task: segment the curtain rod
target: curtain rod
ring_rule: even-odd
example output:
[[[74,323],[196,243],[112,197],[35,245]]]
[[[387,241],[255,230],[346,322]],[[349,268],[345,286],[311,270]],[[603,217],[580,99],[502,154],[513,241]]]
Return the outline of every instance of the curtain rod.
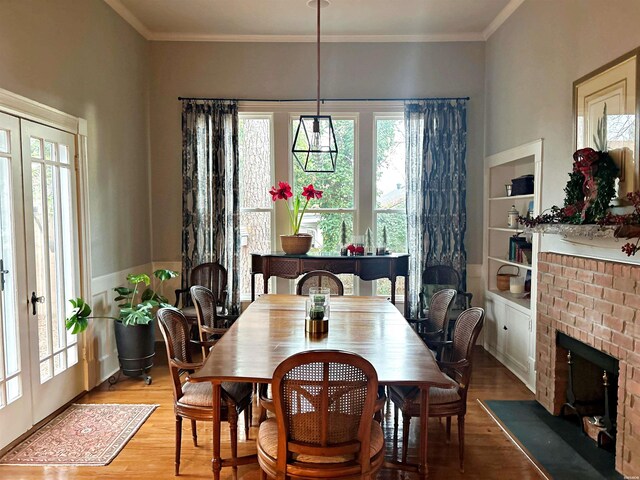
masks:
[[[430,98],[333,98],[319,99],[322,103],[327,102],[358,101],[371,102],[388,101],[405,101],[433,101],[466,100],[470,100],[470,97],[432,97]],[[218,101],[231,100],[241,102],[272,102],[276,103],[297,102],[313,102],[317,99],[264,99],[238,98],[234,99],[230,98],[216,98],[194,97],[178,97],[178,100],[203,100]]]

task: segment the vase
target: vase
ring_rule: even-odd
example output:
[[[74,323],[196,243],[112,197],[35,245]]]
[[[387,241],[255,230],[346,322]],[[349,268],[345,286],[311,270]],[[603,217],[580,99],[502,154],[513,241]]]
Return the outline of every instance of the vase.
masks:
[[[299,234],[295,235],[280,235],[281,243],[282,250],[287,254],[293,255],[297,255],[306,254],[310,250],[312,241],[312,236],[309,234]]]

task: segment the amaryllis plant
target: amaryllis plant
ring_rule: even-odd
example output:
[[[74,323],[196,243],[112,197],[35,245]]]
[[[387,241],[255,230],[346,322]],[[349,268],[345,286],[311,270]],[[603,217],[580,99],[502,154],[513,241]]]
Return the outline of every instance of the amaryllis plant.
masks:
[[[286,182],[278,182],[278,188],[272,187],[269,192],[274,202],[280,199],[284,199],[286,203],[293,235],[298,235],[300,228],[303,216],[311,199],[321,199],[323,191],[315,189],[312,184],[304,187],[302,193],[294,198],[291,203],[288,201],[293,195],[290,184]],[[302,208],[300,210],[302,196],[306,199]]]

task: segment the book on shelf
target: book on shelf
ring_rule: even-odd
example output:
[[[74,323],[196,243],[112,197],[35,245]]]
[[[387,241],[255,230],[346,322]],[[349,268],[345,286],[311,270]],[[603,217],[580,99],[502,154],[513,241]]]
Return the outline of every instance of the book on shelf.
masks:
[[[508,260],[514,262],[529,265],[531,265],[532,257],[532,244],[526,240],[527,239],[518,235],[515,235],[509,238],[509,253]]]

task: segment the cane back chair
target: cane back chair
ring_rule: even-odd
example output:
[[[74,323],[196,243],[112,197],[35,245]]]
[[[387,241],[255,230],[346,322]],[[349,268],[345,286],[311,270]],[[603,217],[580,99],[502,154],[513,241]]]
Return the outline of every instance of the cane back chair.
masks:
[[[472,351],[483,325],[484,317],[484,310],[478,307],[473,307],[461,313],[457,320],[453,335],[453,340],[449,342],[449,347],[444,352],[444,360],[438,361],[438,365],[444,374],[457,385],[452,388],[431,387],[429,391],[429,417],[446,417],[447,440],[450,440],[451,416],[457,416],[460,470],[464,472],[464,419],[466,411],[466,401],[472,369]],[[398,409],[402,410],[403,416],[403,461],[406,461],[409,431],[410,419],[423,414],[420,399],[420,390],[414,387],[390,386],[389,395],[394,405],[395,418],[394,423],[394,437],[397,438],[398,420]]]
[[[342,282],[339,277],[329,271],[321,270],[314,270],[306,274],[298,281],[296,291],[297,295],[305,295],[309,294],[309,289],[313,287],[325,287],[329,288],[332,295],[344,295],[344,287]]]
[[[429,348],[437,353],[437,358],[440,358],[443,348],[445,344],[448,330],[450,311],[456,297],[456,290],[452,289],[444,289],[436,292],[432,295],[426,318],[410,319],[406,320],[409,322]]]
[[[272,383],[275,418],[269,418],[260,425],[257,443],[258,459],[262,471],[261,478],[271,477],[281,479],[339,478],[344,479],[370,479],[382,466],[384,455],[384,438],[380,424],[373,420],[374,413],[380,406],[377,397],[378,384],[376,371],[367,360],[353,353],[331,350],[319,350],[298,353],[283,361],[275,370]]]
[[[196,311],[198,321],[199,339],[203,354],[202,359],[206,358],[209,348],[213,346],[230,327],[228,320],[224,317],[219,316],[217,306],[216,298],[214,294],[211,290],[203,286],[195,285],[191,287],[190,292]]]
[[[197,438],[196,421],[213,421],[213,399],[212,384],[207,382],[201,383],[183,382],[181,377],[186,373],[192,373],[203,364],[193,362],[189,345],[189,325],[182,312],[174,308],[162,308],[157,312],[158,323],[165,342],[174,395],[174,409],[176,421],[175,448],[175,475],[179,475],[182,426],[182,418],[191,420],[193,443],[197,447]],[[222,382],[222,395],[221,418],[228,421],[230,430],[232,459],[237,459],[237,431],[238,415],[244,411],[245,429],[245,435],[248,439],[250,420],[249,415],[252,398],[252,387],[251,383]]]

